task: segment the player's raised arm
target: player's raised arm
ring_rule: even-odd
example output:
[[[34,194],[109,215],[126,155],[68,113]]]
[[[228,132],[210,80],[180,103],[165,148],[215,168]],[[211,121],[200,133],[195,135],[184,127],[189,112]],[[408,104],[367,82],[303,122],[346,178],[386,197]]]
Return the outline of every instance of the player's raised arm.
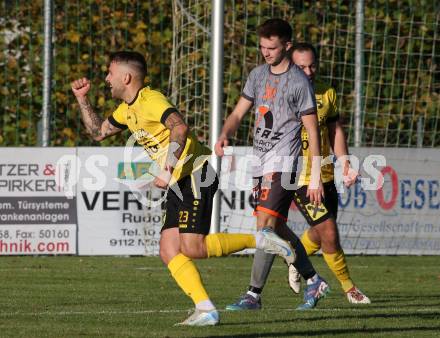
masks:
[[[81,112],[82,119],[87,131],[95,141],[101,141],[106,138],[113,135],[117,134],[123,130],[113,125],[106,119],[105,120],[95,112],[87,96],[91,86],[90,81],[86,78],[81,78],[76,80],[71,83],[72,92],[73,92],[79,104]]]
[[[320,205],[323,191],[322,184],[320,176],[321,169],[321,165],[320,136],[318,122],[316,114],[310,114],[302,116],[302,121],[305,128],[308,134],[309,147],[310,155],[312,160],[311,175],[310,184],[308,185],[307,196],[309,196],[311,202]]]
[[[224,156],[224,148],[229,145],[229,140],[236,132],[245,114],[249,111],[253,104],[253,102],[242,96],[239,100],[237,104],[231,114],[226,119],[220,135],[218,140],[215,145],[215,152],[217,156]]]

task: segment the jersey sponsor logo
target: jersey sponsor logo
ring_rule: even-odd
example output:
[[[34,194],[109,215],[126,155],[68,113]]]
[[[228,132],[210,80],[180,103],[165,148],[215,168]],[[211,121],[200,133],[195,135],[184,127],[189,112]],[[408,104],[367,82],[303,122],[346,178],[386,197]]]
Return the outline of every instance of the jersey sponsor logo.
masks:
[[[137,141],[139,142],[146,138],[150,137],[150,134],[148,132],[141,128],[141,129],[136,130],[132,133],[136,140]]]
[[[154,154],[158,152],[159,148],[159,143],[157,139],[152,135],[148,132],[141,128],[137,130],[133,131],[133,135],[136,140],[139,144],[143,145],[146,151],[150,154]]]
[[[269,139],[275,141],[279,141],[284,133],[275,131],[272,130],[274,121],[273,114],[267,105],[263,105],[258,107],[258,118],[256,122],[256,135],[258,135],[262,138]],[[264,118],[264,128],[258,126]]]
[[[256,122],[256,126],[257,128],[264,117],[265,127],[267,129],[268,129],[272,130],[273,126],[273,115],[269,107],[265,105],[262,105],[258,107],[258,118]]]
[[[274,134],[271,139],[272,140],[280,140],[280,136],[281,136],[284,134],[280,132],[273,132]]]
[[[262,138],[278,141],[282,139],[279,138],[285,133],[277,132],[273,132],[269,129],[263,129],[263,131],[260,136]],[[257,128],[256,131],[257,136],[262,130],[261,128]],[[263,143],[265,142],[260,140],[260,145],[262,141]],[[271,137],[271,133],[273,134]]]

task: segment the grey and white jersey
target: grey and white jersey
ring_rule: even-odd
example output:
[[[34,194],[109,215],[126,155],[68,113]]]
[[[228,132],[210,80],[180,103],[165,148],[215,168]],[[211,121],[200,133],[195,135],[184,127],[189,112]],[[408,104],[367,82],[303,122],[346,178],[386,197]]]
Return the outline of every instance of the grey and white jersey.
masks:
[[[301,117],[308,114],[316,114],[317,109],[313,87],[303,71],[292,63],[286,72],[279,74],[273,74],[270,70],[270,65],[264,64],[253,69],[250,73],[242,93],[243,97],[253,102],[253,106],[255,110],[255,117],[253,151],[255,156],[259,159],[260,163],[255,163],[253,171],[254,177],[261,176],[271,172],[277,172],[296,171],[296,167],[301,150],[301,132],[302,124]]]

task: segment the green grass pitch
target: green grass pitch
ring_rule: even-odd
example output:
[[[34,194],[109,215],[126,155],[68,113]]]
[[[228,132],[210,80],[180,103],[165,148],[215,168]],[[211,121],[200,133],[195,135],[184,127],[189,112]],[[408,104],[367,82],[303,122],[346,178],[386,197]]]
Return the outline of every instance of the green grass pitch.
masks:
[[[331,285],[332,293],[319,303],[317,309],[306,312],[298,312],[293,309],[301,302],[302,296],[293,294],[287,284],[287,267],[277,258],[263,296],[263,307],[262,311],[238,312],[221,312],[221,324],[215,327],[201,328],[173,327],[173,324],[186,318],[188,309],[192,309],[192,302],[179,290],[158,257],[2,257],[0,268],[0,337],[296,337],[301,336],[372,337],[429,337],[440,336],[440,270],[439,257],[379,256],[349,256],[348,261],[352,276],[358,285],[372,300],[372,305],[352,305],[347,302],[337,282],[320,257],[313,257],[312,261],[317,269]],[[211,298],[221,310],[235,299],[248,287],[252,258],[246,256],[200,260],[197,263]]]

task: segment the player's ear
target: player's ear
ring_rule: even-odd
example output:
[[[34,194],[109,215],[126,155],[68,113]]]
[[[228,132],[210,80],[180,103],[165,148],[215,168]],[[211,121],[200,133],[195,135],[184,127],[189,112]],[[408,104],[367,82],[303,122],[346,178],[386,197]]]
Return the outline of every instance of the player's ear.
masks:
[[[123,81],[125,85],[128,85],[132,80],[132,75],[129,73],[125,73]]]
[[[292,42],[289,41],[285,43],[285,47],[286,51],[289,51],[292,47]]]

